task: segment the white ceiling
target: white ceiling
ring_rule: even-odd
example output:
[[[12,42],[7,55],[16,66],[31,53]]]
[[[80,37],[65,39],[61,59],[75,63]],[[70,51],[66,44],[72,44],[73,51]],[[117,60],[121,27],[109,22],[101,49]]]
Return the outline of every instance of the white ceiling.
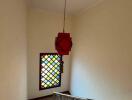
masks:
[[[30,6],[34,8],[47,10],[50,11],[58,12],[62,12],[64,8],[64,1],[66,0],[30,0]],[[77,13],[83,10],[88,8],[98,2],[102,0],[67,0],[67,12],[70,13]]]

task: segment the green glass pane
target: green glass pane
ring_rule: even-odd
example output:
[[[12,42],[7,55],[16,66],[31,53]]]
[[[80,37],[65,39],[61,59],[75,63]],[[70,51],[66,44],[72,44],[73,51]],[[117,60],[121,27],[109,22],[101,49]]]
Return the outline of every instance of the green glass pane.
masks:
[[[51,60],[55,61],[57,59],[54,58]]]
[[[52,79],[54,80],[55,78],[53,75]]]
[[[59,61],[57,64],[58,65],[60,65]]]
[[[55,55],[55,58],[58,58],[58,55]]]
[[[55,65],[55,67],[58,67],[58,65]]]
[[[55,70],[54,66],[52,69],[53,70]]]
[[[47,79],[48,80],[50,80],[49,76]]]
[[[58,70],[57,74],[61,73],[59,72]]]
[[[56,77],[57,75],[58,74],[53,75]]]
[[[50,65],[49,61],[47,65],[50,66],[51,64]]]

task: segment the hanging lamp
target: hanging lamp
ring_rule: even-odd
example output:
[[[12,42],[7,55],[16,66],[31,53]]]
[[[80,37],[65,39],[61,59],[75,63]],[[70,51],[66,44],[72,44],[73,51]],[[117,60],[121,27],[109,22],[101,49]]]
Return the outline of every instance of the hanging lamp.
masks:
[[[65,1],[64,11],[64,15],[63,24],[64,22],[63,27],[63,32],[59,32],[58,35],[55,40],[55,49],[57,50],[58,54],[63,55],[69,55],[70,50],[71,52],[72,44],[72,38],[70,37],[70,33],[65,32],[65,28],[66,18],[66,4],[67,4],[66,0]]]

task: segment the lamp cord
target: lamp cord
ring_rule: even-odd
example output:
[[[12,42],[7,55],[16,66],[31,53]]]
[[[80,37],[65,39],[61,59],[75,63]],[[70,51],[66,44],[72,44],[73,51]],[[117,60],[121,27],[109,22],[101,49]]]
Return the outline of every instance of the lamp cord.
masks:
[[[65,28],[66,18],[66,4],[67,4],[66,0],[65,0],[64,7],[64,17],[63,22],[64,20],[63,25],[63,34],[65,32]]]

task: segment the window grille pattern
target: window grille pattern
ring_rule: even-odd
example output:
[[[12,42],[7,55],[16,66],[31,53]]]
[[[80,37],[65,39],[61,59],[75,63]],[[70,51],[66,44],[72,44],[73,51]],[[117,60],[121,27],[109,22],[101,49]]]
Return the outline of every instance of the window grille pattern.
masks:
[[[41,53],[40,56],[40,90],[48,89],[50,88],[59,87],[61,84],[61,74],[62,60],[62,56],[57,54],[58,53]]]

